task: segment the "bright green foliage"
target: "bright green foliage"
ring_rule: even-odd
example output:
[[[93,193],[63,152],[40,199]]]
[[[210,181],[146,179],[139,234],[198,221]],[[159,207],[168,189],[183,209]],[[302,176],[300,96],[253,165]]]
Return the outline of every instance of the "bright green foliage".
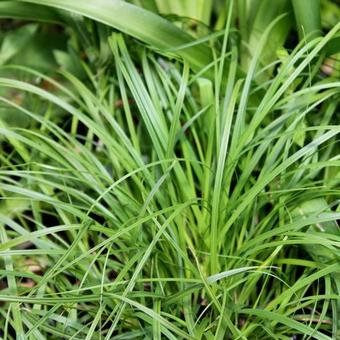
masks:
[[[304,17],[300,1],[279,1],[268,10],[269,1],[215,1],[26,0],[22,1],[0,1],[0,17],[34,19],[35,23],[10,22],[10,30],[1,34],[0,66],[0,337],[4,339],[228,339],[337,339],[340,335],[340,174],[339,113],[340,81],[337,71],[326,67],[326,63],[337,58],[326,54],[339,37],[340,25],[325,19],[320,8],[328,8],[330,3],[314,1],[313,16]],[[312,36],[321,18],[325,35]],[[41,61],[35,68],[25,55],[37,55]],[[54,33],[58,37],[44,46],[44,41]],[[300,42],[291,42],[300,33]]]

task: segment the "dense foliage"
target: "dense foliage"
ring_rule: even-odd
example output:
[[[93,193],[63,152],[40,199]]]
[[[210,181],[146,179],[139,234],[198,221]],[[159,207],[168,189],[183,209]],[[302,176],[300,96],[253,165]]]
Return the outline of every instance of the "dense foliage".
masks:
[[[13,0],[0,2],[0,241],[0,339],[338,339],[340,335],[340,124],[340,6],[337,0],[198,0]]]

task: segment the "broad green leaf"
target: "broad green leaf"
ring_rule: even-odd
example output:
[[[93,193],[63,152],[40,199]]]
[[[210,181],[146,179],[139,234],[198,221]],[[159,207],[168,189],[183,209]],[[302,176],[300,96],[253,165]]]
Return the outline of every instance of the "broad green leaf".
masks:
[[[310,0],[307,2],[304,0],[292,0],[292,4],[294,9],[295,16],[300,39],[303,40],[305,39],[310,40],[315,37],[319,36],[321,33],[320,3],[320,0]]]
[[[190,43],[193,39],[186,33],[165,19],[155,14],[144,9],[120,0],[89,0],[85,2],[74,0],[20,0],[20,2],[24,2],[53,7],[79,14],[108,25],[146,43],[152,47],[160,50],[160,51],[177,46]],[[195,70],[199,70],[208,64],[212,60],[210,49],[206,46],[201,45],[197,46],[192,46],[184,50],[177,51],[177,55],[187,61]]]
[[[14,1],[0,1],[0,18],[10,18],[17,19],[41,21],[53,23],[60,23],[61,21],[56,11],[48,9],[38,5],[32,4],[27,4],[21,3]]]
[[[37,31],[38,25],[34,24],[29,24],[20,28],[7,33],[2,43],[0,51],[0,66],[7,62],[17,54],[32,40],[35,33]]]

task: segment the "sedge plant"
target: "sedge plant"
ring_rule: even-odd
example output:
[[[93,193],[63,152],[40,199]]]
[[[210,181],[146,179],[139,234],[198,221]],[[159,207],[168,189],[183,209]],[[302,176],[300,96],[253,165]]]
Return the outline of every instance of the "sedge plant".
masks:
[[[68,26],[61,33],[68,42],[55,46],[43,70],[20,62],[20,54],[39,28],[30,25],[22,37],[6,38],[17,43],[0,68],[0,257],[0,336],[4,339],[319,339],[337,339],[340,335],[340,235],[339,231],[340,209],[339,105],[340,81],[336,71],[326,75],[320,70],[339,36],[340,24],[333,25],[324,36],[315,33],[313,23],[305,31],[295,26],[301,40],[291,49],[286,48],[281,34],[273,43],[271,34],[280,30],[287,17],[280,6],[255,45],[250,24],[257,12],[247,1],[197,1],[201,6],[194,7],[195,1],[144,1],[104,1],[25,0],[0,2],[0,16],[34,20],[42,27]],[[215,30],[205,32],[200,25],[186,27],[177,22],[179,16],[188,17]],[[222,7],[226,10],[215,20],[213,29],[213,12]],[[237,27],[237,18],[246,20],[248,28]],[[177,15],[175,24],[163,16],[170,13]],[[296,10],[299,25],[304,22],[303,12]],[[301,8],[301,2],[293,1],[290,8]],[[8,63],[15,54],[19,65]],[[110,10],[123,14],[112,17]],[[135,26],[127,21],[137,17]],[[26,12],[31,6],[38,11]]]

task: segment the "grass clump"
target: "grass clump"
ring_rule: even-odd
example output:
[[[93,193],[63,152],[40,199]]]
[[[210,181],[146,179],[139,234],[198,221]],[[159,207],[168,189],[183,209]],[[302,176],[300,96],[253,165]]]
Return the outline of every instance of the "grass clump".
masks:
[[[17,18],[7,23],[11,32],[2,36],[2,45],[12,46],[2,61],[0,83],[0,173],[1,303],[0,336],[4,339],[284,339],[336,339],[340,335],[339,194],[340,173],[339,144],[339,74],[336,68],[340,25],[325,21],[328,8],[337,5],[325,1],[307,24],[299,1],[285,2],[268,14],[259,4],[247,5],[248,1],[187,1],[185,6],[179,1],[90,1],[83,3],[59,0],[22,1],[0,2],[0,17]],[[40,67],[34,67],[22,57],[28,51],[42,60]],[[40,52],[51,33],[60,38],[49,44],[48,54]],[[34,20],[40,23],[25,29],[18,18]],[[284,37],[281,33],[287,22],[292,31]],[[23,8],[37,8],[30,16]],[[109,10],[118,12],[117,18],[112,17]],[[262,21],[269,24],[259,28]],[[136,27],[131,21],[136,16]]]

